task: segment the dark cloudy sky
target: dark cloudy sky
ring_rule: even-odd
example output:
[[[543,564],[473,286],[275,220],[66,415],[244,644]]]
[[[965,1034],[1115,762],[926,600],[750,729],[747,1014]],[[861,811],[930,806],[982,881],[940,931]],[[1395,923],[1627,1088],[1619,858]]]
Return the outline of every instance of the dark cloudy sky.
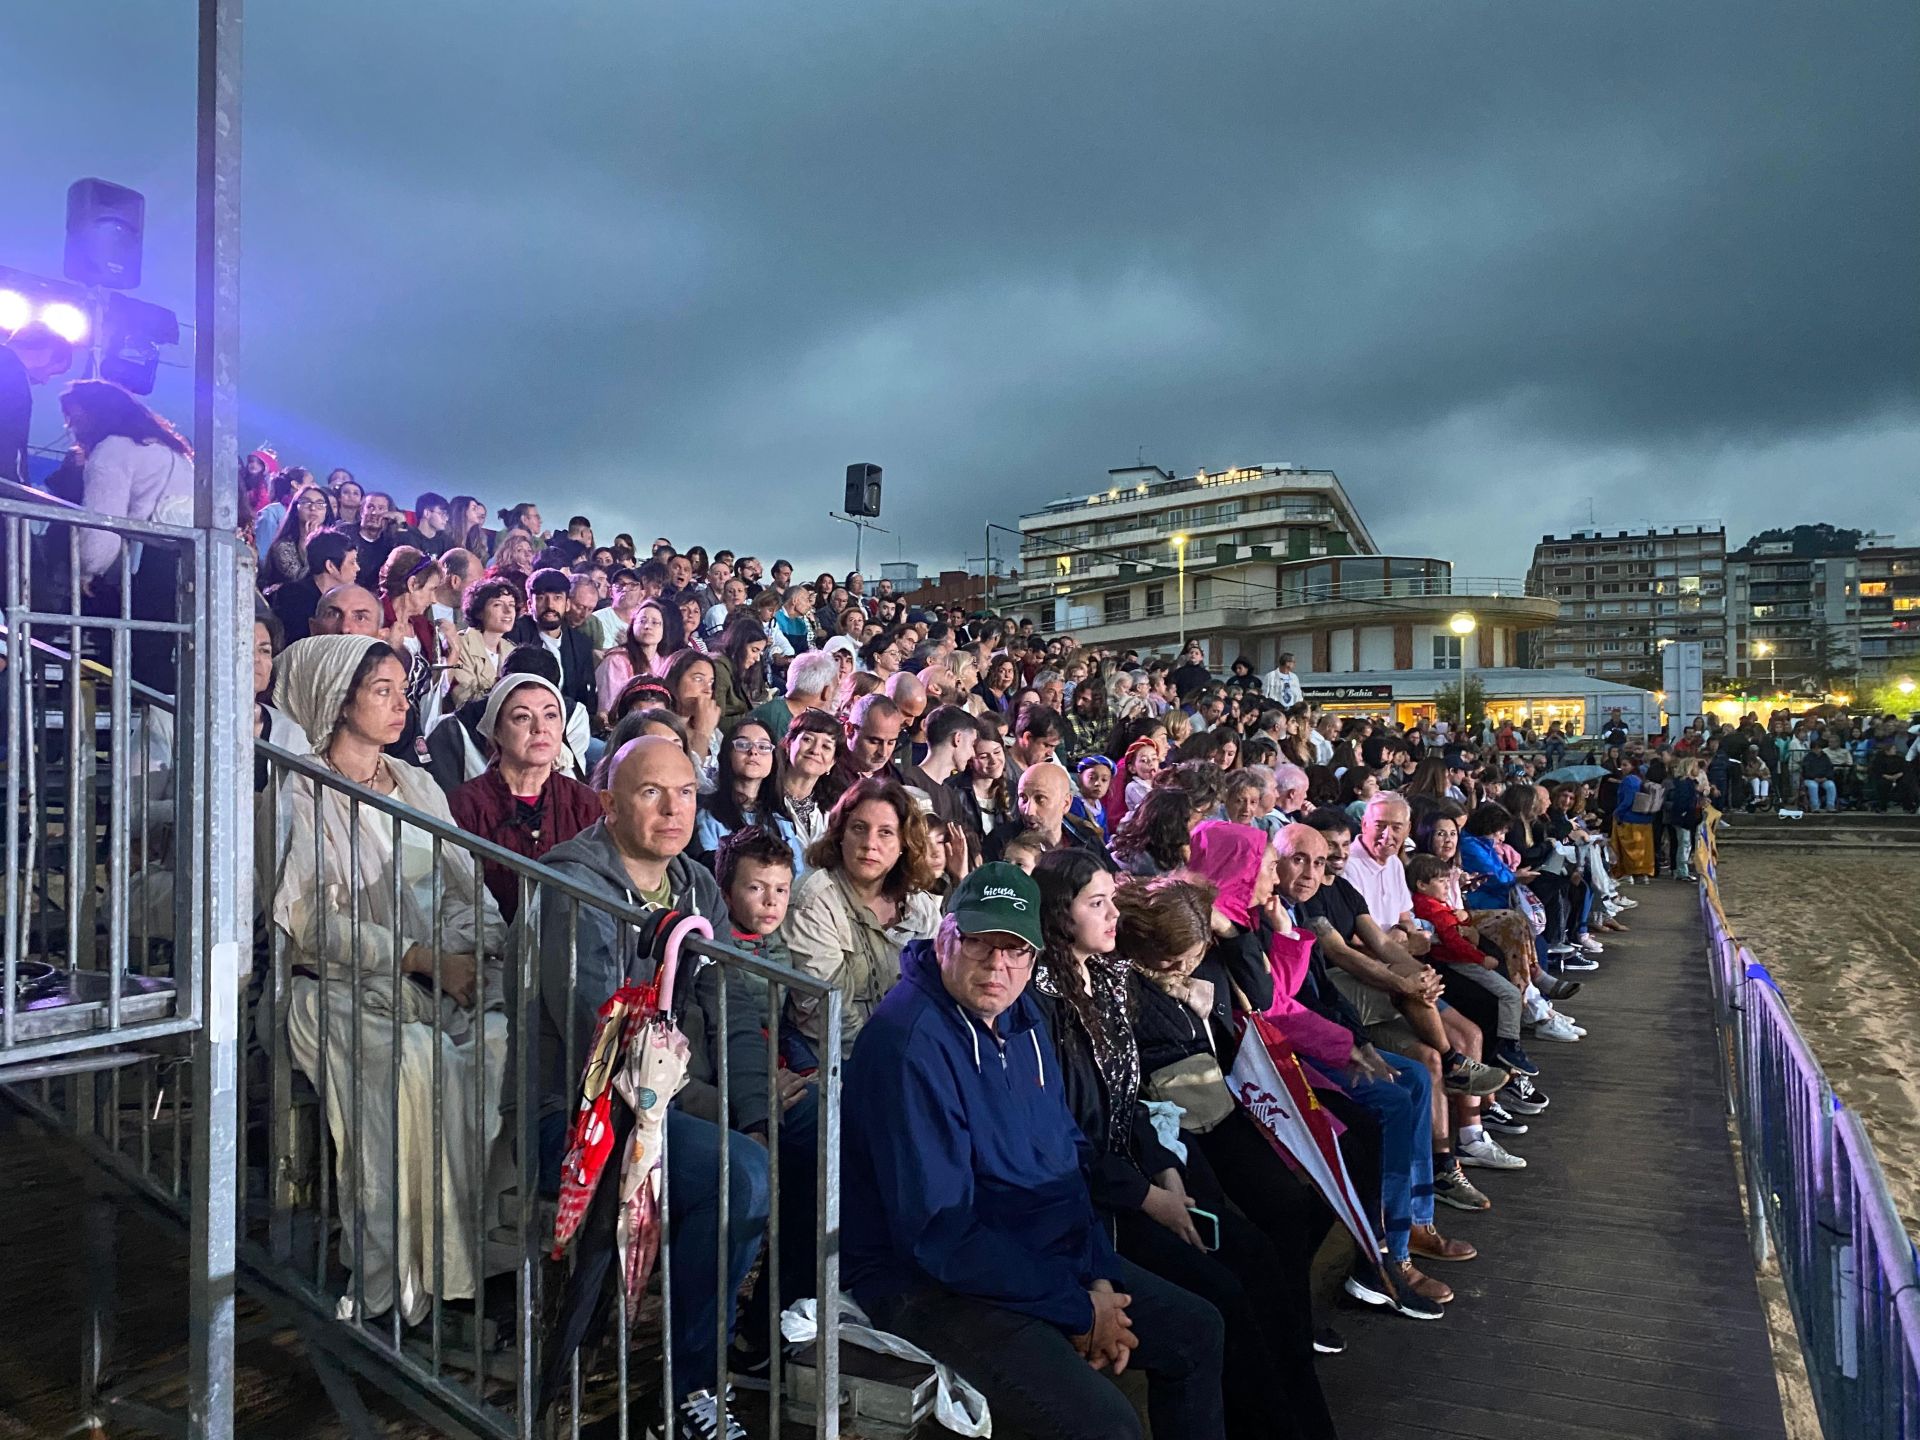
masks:
[[[825,518],[850,459],[887,467],[886,523],[925,565],[980,554],[980,525],[1104,483],[1104,470],[1143,457],[1180,472],[1278,459],[1338,471],[1384,547],[1453,557],[1475,573],[1519,573],[1539,533],[1585,523],[1725,520],[1736,543],[1765,524],[1820,519],[1920,536],[1920,11],[1908,0],[1729,3],[998,0],[635,3],[631,0],[309,0],[252,6],[247,26],[244,430],[319,468],[342,463],[406,496],[423,486],[594,514],[604,527],[845,564],[847,531]],[[189,4],[89,0],[6,7],[0,263],[57,270],[64,186],[83,173],[136,185],[149,195],[149,297],[189,306],[194,63]],[[160,398],[186,418],[178,380]]]

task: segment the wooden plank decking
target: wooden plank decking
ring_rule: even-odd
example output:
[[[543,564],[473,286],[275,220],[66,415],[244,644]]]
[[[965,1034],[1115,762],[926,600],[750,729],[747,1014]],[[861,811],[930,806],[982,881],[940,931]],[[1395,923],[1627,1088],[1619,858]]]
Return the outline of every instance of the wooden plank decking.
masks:
[[[1350,1344],[1344,1356],[1322,1358],[1321,1377],[1346,1440],[1771,1440],[1785,1435],[1762,1307],[1756,1288],[1719,1089],[1696,892],[1664,878],[1629,892],[1640,902],[1577,998],[1566,1005],[1592,1033],[1580,1044],[1531,1046],[1552,1104],[1525,1135],[1501,1140],[1530,1163],[1525,1172],[1468,1172],[1495,1204],[1481,1216],[1440,1207],[1441,1231],[1475,1243],[1482,1255],[1470,1263],[1426,1266],[1457,1292],[1444,1320],[1424,1323],[1352,1307],[1334,1317]]]

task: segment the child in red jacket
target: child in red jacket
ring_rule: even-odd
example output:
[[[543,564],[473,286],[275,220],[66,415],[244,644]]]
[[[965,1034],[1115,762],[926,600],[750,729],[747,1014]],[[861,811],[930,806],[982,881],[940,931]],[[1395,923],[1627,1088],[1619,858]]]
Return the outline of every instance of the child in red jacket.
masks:
[[[1448,994],[1457,995],[1471,986],[1492,995],[1498,1003],[1497,1043],[1490,1060],[1520,1074],[1535,1076],[1539,1071],[1519,1043],[1525,1002],[1521,991],[1503,974],[1498,959],[1483,952],[1461,932],[1459,919],[1448,898],[1451,864],[1433,855],[1418,854],[1406,860],[1406,878],[1413,895],[1413,915],[1431,926],[1436,934],[1428,958],[1439,965]]]

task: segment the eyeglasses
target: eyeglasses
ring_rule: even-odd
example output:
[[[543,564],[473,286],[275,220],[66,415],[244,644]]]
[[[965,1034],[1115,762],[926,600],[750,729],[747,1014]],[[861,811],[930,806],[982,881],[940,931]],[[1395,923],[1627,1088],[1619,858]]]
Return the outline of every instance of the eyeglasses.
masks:
[[[770,741],[755,741],[742,738],[736,738],[730,742],[730,747],[735,754],[770,755],[774,753],[775,747]]]
[[[1032,969],[1037,953],[1025,943],[997,944],[975,937],[963,937],[960,946],[962,952],[972,963],[998,966],[1003,965],[1013,975],[1025,974]]]

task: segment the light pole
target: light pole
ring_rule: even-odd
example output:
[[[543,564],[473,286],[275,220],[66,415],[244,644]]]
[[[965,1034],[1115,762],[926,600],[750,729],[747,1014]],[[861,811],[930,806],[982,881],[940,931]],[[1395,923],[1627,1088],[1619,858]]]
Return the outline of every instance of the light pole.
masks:
[[[1466,687],[1468,670],[1467,653],[1467,641],[1477,627],[1476,618],[1469,612],[1461,611],[1454,614],[1448,622],[1449,630],[1459,639],[1461,660],[1459,690],[1461,731],[1464,738],[1468,728],[1468,704]]]
[[[1176,549],[1178,573],[1177,584],[1178,588],[1179,646],[1182,652],[1185,648],[1185,594],[1184,575],[1185,555],[1189,537],[1184,533],[1176,533],[1169,538]]]
[[[1909,677],[1902,677],[1895,687],[1903,697],[1911,696],[1916,688],[1915,682]]]
[[[1753,650],[1756,655],[1768,658],[1769,662],[1769,688],[1777,691],[1777,668],[1776,647],[1768,641],[1762,640],[1754,642]]]

